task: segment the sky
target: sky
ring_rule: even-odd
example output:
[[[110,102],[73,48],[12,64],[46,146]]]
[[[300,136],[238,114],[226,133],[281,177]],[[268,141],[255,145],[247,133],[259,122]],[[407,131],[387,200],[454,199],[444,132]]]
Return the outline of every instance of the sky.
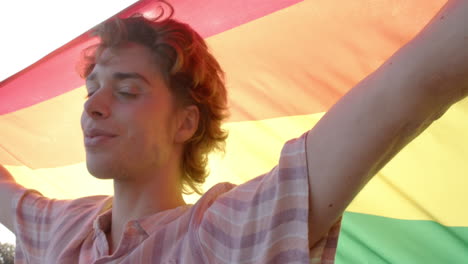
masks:
[[[4,79],[28,66],[97,24],[135,2],[135,0],[101,0],[97,1],[89,0],[72,1],[54,0],[27,0],[25,1],[0,1],[0,9],[3,13],[0,17],[0,32],[2,39],[0,46],[0,80]]]
[[[0,43],[0,81],[5,79],[35,62],[89,29],[128,6],[137,1],[134,0],[86,0],[74,1],[52,0],[27,0],[23,1],[0,1],[0,9],[3,13],[0,17],[0,33],[2,41]],[[15,243],[15,236],[0,223],[0,243]],[[7,210],[7,208],[0,208],[0,210]]]

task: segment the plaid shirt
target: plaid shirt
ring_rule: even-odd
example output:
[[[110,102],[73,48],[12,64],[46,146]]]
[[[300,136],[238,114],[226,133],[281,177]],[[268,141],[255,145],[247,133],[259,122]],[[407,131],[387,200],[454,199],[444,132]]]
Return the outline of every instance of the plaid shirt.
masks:
[[[300,138],[287,142],[283,148],[278,166],[268,173],[238,186],[228,183],[219,183],[202,196],[196,204],[180,207],[128,222],[119,246],[112,255],[108,255],[108,244],[105,233],[111,227],[112,197],[106,196],[98,196],[86,197],[74,200],[60,200],[44,198],[38,191],[23,189],[17,191],[12,204],[15,216],[14,226],[17,237],[16,256],[16,263],[96,263],[253,263],[334,263],[335,255],[341,220],[334,225],[323,239],[312,248],[308,246],[308,175],[305,151],[305,134]]]

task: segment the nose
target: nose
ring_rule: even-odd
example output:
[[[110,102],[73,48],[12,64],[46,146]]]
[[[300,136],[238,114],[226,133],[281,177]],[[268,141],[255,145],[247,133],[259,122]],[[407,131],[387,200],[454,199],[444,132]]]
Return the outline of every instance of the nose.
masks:
[[[111,96],[104,88],[100,88],[90,96],[87,100],[84,105],[84,110],[87,114],[87,115],[93,119],[106,119],[111,113]]]

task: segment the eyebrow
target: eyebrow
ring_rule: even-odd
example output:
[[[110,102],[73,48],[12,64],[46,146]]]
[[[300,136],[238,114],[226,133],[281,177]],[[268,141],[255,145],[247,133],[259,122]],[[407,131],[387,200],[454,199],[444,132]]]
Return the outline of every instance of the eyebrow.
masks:
[[[130,79],[136,79],[144,81],[146,84],[150,85],[150,83],[147,78],[140,74],[135,72],[117,72],[112,75],[113,79],[121,80]],[[97,74],[93,73],[86,78],[86,82],[90,81],[94,81],[96,79],[96,75]]]

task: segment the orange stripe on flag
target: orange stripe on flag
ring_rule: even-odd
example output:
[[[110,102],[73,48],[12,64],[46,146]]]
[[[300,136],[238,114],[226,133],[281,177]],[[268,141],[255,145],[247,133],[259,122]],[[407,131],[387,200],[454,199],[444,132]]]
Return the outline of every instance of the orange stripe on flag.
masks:
[[[424,0],[410,1],[369,1],[368,6],[361,2],[317,0],[318,1],[305,1],[218,35],[208,38],[208,43],[226,72],[231,99],[232,115],[231,121],[256,120],[289,115],[301,115],[325,111],[346,92],[362,79],[378,67],[400,47],[414,36],[432,17],[441,7],[445,1],[428,1]]]

